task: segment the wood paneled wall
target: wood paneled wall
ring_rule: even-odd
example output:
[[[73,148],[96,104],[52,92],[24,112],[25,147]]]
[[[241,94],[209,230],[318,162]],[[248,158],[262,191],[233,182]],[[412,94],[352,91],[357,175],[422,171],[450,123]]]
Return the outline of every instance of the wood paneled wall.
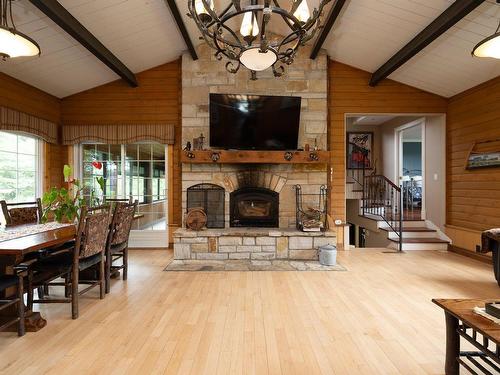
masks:
[[[0,104],[4,106],[36,116],[55,123],[60,124],[60,99],[3,73],[0,73]]]
[[[78,125],[95,124],[126,124],[149,123],[167,123],[175,125],[175,144],[172,154],[172,161],[170,173],[170,187],[172,191],[171,208],[169,215],[169,224],[175,228],[181,221],[181,197],[180,158],[181,128],[180,124],[181,104],[181,61],[177,60],[137,74],[136,75],[139,84],[138,88],[131,88],[123,80],[119,80],[73,95],[62,99],[61,111],[62,123]]]
[[[21,111],[43,119],[60,124],[60,99],[59,99],[36,88],[0,72],[0,105]],[[67,161],[67,148],[63,146],[46,143],[44,152],[45,156],[44,185],[44,190],[54,186],[60,186],[63,182],[63,176],[62,172],[63,166]]]
[[[368,84],[371,74],[367,72],[330,60],[329,65],[329,147],[331,154],[330,205],[332,219],[346,220],[345,181],[345,162],[346,158],[345,137],[345,120],[346,114],[374,114],[378,113],[419,114],[445,113],[447,109],[447,99],[391,80],[385,80],[375,87],[370,87]],[[339,238],[343,236],[339,232]]]
[[[496,168],[471,170],[465,170],[465,162],[470,148],[474,141],[500,138],[500,77],[494,79],[449,99],[447,123],[447,224],[455,227],[454,232],[459,228],[480,231],[500,226],[500,169]],[[458,244],[458,246],[473,250],[469,246]]]

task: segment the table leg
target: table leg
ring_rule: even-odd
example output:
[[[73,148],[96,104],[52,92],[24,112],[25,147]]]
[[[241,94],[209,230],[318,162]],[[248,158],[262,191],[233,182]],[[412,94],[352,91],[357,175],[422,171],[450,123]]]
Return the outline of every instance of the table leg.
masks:
[[[41,315],[39,312],[35,312],[28,310],[25,306],[25,320],[26,332],[36,332],[46,326],[47,322]],[[0,274],[5,274],[9,270],[11,270],[12,265],[20,263],[22,261],[14,257],[2,256],[0,259]],[[2,321],[7,321],[18,315],[17,314],[17,306],[10,306],[0,312],[0,326]],[[8,288],[0,293],[0,298],[10,298],[16,294],[16,287]],[[18,326],[12,325],[6,329],[12,331],[16,331]],[[25,287],[28,284],[24,283]]]
[[[459,323],[458,319],[449,313],[445,312],[446,328],[446,351],[445,374],[448,375],[459,375],[459,363],[457,360],[460,354],[460,339],[459,335],[457,331]]]

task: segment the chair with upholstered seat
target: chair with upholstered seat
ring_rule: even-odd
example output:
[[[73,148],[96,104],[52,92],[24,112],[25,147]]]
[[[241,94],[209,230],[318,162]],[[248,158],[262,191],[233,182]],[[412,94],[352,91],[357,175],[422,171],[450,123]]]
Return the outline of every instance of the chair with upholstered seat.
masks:
[[[104,200],[105,204],[109,204],[110,205],[114,204],[119,203],[119,202],[132,204],[133,202],[133,196],[131,195],[130,194],[129,198],[109,198],[105,197]]]
[[[1,208],[6,222],[6,226],[12,226],[28,224],[36,224],[40,222],[43,214],[41,200],[40,198],[37,198],[35,202],[8,203],[4,200],[0,201]]]
[[[128,276],[128,242],[131,228],[137,208],[138,203],[136,200],[134,203],[128,202],[130,203],[117,202],[113,212],[113,216],[108,237],[106,253],[106,293],[109,293],[110,287],[110,280],[112,275],[116,274],[123,268],[123,280],[126,280]],[[114,262],[122,257],[122,265],[113,265]]]
[[[17,292],[12,298],[0,298],[0,311],[4,310],[14,305],[17,305],[17,316],[13,319],[4,322],[0,327],[0,331],[12,325],[17,323],[18,329],[18,336],[23,336],[25,333],[24,311],[23,288],[23,278],[26,274],[26,269],[23,267],[14,267],[15,275],[0,275],[0,292],[3,292],[9,288],[15,287]]]
[[[104,269],[106,245],[110,224],[109,207],[104,206],[87,210],[83,207],[79,220],[75,244],[73,248],[58,254],[40,260],[30,268],[28,276],[28,307],[32,308],[33,303],[72,303],[72,319],[78,318],[78,297],[96,286],[100,286],[100,298],[104,299],[105,289],[105,273]],[[57,285],[65,287],[65,298],[58,298],[48,297],[37,300],[33,300],[33,289],[44,285]],[[79,273],[92,267],[98,267],[98,277],[94,280],[81,280]],[[63,283],[52,282],[61,277],[65,279]],[[80,291],[78,289],[80,283],[88,286]]]
[[[106,278],[106,293],[109,293],[110,289],[111,275],[118,273],[120,269],[123,269],[123,280],[127,280],[128,274],[128,245],[129,237],[138,203],[137,200],[133,203],[128,203],[118,202],[115,206],[106,248],[106,262],[105,266]],[[122,265],[113,265],[113,262],[121,258],[122,258]]]

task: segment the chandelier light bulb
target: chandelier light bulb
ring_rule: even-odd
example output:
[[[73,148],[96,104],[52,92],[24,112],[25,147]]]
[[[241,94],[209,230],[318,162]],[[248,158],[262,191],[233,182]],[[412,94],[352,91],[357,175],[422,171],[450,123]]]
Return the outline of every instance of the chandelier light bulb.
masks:
[[[300,22],[305,23],[309,20],[310,16],[310,11],[307,2],[307,0],[302,0],[300,4],[297,8],[293,15],[297,18]]]
[[[256,37],[259,33],[259,29],[257,21],[257,17],[252,13],[254,12],[246,12],[244,15],[240,28],[240,33],[243,37],[247,37],[251,36]]]
[[[195,9],[196,13],[200,16],[204,15],[209,16],[208,10],[206,9],[205,5],[202,0],[196,0],[195,3]],[[214,8],[214,4],[212,0],[206,0],[206,1],[209,5],[210,8],[213,12]]]

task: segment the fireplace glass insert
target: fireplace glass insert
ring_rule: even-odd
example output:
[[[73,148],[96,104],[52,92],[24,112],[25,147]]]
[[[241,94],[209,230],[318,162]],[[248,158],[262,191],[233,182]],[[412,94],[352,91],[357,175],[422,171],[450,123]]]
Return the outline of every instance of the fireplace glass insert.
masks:
[[[235,191],[230,194],[230,227],[279,227],[279,194],[271,190],[263,188],[250,188],[246,187]]]

